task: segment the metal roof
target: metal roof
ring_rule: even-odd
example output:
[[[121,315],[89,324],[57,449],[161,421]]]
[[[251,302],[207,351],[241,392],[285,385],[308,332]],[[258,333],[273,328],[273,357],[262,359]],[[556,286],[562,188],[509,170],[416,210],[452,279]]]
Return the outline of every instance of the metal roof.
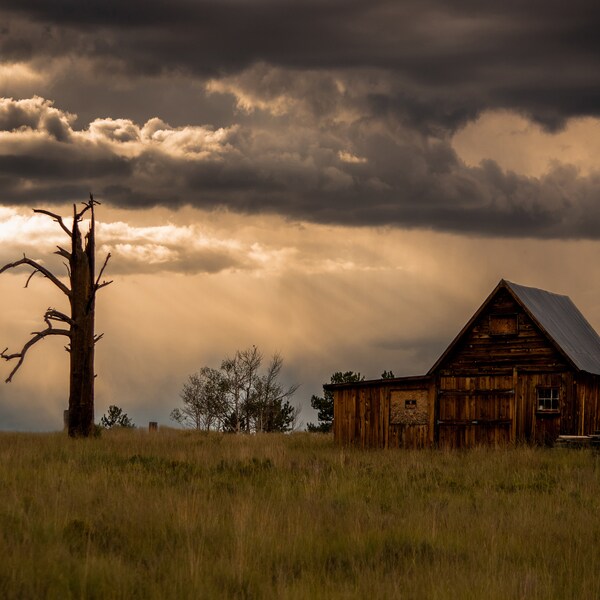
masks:
[[[524,286],[504,280],[504,283],[547,335],[580,370],[600,375],[600,337],[568,296],[556,294],[543,290]]]

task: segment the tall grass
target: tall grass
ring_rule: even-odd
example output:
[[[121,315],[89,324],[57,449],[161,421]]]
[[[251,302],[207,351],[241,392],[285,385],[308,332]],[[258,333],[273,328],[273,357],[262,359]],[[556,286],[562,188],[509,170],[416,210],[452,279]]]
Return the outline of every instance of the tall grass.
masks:
[[[600,598],[600,455],[589,451],[550,450],[525,447],[502,450],[479,449],[467,452],[414,451],[359,451],[334,446],[329,437],[309,434],[247,436],[207,435],[170,431],[153,434],[137,431],[108,431],[99,439],[73,441],[60,434],[0,434],[0,598],[501,598]]]

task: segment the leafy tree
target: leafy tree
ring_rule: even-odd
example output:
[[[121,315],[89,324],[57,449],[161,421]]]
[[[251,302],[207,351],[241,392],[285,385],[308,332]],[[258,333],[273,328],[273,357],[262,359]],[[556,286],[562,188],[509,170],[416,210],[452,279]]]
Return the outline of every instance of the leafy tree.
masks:
[[[266,374],[257,379],[252,402],[251,411],[254,421],[254,429],[258,432],[288,431],[292,429],[298,416],[299,410],[291,405],[288,399],[298,390],[298,385],[294,385],[285,390],[278,380],[283,363],[282,356],[277,353],[272,358]]]
[[[201,430],[220,430],[227,416],[228,408],[226,397],[228,383],[221,371],[208,367],[204,367],[196,374],[190,375],[180,394],[183,401],[183,409],[176,408],[171,413],[171,419],[186,427]]]
[[[391,371],[383,370],[385,371],[381,374],[381,378],[384,379],[391,379],[395,378],[395,377],[394,373],[390,370]]]
[[[331,431],[333,425],[334,413],[334,402],[333,393],[324,389],[323,397],[314,395],[311,398],[311,407],[317,411],[318,424],[309,423],[307,426],[308,431],[326,433]],[[345,372],[335,372],[331,377],[330,384],[349,383],[363,381],[365,377],[360,374],[351,371]]]
[[[53,218],[70,239],[70,250],[58,246],[55,254],[65,258],[70,286],[64,283],[45,266],[25,256],[21,259],[0,268],[0,273],[25,264],[33,269],[26,283],[26,288],[34,274],[39,273],[55,285],[68,299],[70,306],[70,315],[49,307],[43,317],[47,327],[41,331],[32,333],[33,337],[24,345],[20,352],[7,353],[7,348],[0,353],[0,357],[8,361],[17,360],[16,364],[5,382],[9,383],[24,361],[27,352],[32,346],[49,336],[64,336],[70,339],[66,348],[70,355],[70,379],[68,431],[70,437],[87,437],[95,433],[94,418],[94,346],[103,335],[95,335],[95,303],[97,291],[112,281],[100,281],[111,254],[108,254],[97,277],[95,273],[95,224],[94,207],[98,204],[90,194],[90,200],[84,203],[80,211],[74,204],[71,230],[60,216],[45,210],[37,209],[33,211]],[[89,229],[83,238],[79,226],[87,212],[89,216]],[[61,323],[63,327],[53,327],[56,322]]]
[[[202,368],[198,374],[190,376],[180,394],[183,401],[183,408],[177,408],[172,411],[171,418],[186,427],[205,430],[219,430],[239,433],[287,431],[293,428],[299,412],[289,401],[298,386],[283,387],[279,381],[283,360],[279,353],[273,356],[264,375],[259,371],[264,358],[255,345],[224,359],[219,370],[208,367]]]
[[[100,426],[106,429],[110,429],[114,427],[133,428],[135,427],[134,423],[122,409],[115,405],[110,405],[106,414],[101,419]]]
[[[259,377],[258,372],[263,359],[262,355],[255,345],[244,350],[237,350],[233,357],[227,357],[222,361],[221,368],[227,383],[228,403],[231,409],[226,422],[226,430],[238,433],[242,431],[251,432],[250,413],[252,408],[254,391]]]

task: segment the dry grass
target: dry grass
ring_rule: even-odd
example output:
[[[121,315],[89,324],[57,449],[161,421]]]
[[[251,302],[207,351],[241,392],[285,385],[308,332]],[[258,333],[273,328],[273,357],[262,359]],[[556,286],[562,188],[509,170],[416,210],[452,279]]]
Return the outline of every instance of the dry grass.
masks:
[[[0,434],[0,598],[490,598],[591,599],[600,597],[600,455],[592,452],[525,448],[463,452],[356,451],[335,447],[327,436],[304,434],[243,437],[165,431],[152,435],[138,431],[106,432],[100,439],[72,441],[62,435]]]

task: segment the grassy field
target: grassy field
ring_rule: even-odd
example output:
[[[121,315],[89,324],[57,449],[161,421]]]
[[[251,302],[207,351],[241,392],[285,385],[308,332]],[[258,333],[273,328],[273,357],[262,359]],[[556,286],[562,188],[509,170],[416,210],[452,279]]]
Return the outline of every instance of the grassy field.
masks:
[[[303,434],[242,437],[165,431],[154,434],[138,431],[109,431],[99,439],[74,441],[61,434],[0,434],[0,598],[457,598],[600,599],[600,453],[526,448],[461,452],[357,451],[335,447],[328,436]]]

